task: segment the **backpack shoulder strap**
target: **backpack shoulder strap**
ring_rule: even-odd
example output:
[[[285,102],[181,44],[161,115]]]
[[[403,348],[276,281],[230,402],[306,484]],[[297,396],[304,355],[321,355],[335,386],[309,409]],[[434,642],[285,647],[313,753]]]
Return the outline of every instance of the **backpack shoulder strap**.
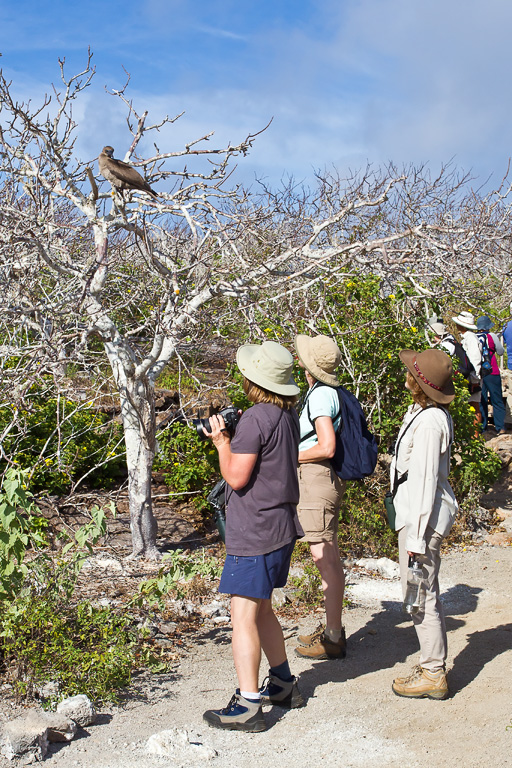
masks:
[[[311,420],[309,404],[309,397],[315,389],[322,387],[329,386],[318,380],[306,395],[301,413],[306,409],[308,418],[312,428],[308,433],[301,438],[301,441],[307,439],[316,433],[316,428],[314,422]],[[342,408],[342,400],[341,387],[335,387],[339,400],[339,408],[337,414],[333,419],[333,423],[341,416]]]

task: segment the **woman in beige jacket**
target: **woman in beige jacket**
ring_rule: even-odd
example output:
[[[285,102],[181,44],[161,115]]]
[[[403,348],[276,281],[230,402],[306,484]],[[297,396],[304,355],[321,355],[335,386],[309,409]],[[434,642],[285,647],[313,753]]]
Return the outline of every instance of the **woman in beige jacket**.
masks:
[[[448,696],[445,666],[447,651],[447,638],[438,580],[441,559],[440,554],[442,542],[451,529],[458,507],[453,491],[448,480],[450,469],[450,455],[453,438],[453,422],[447,408],[454,397],[451,359],[444,351],[431,349],[420,353],[404,349],[399,356],[407,368],[406,387],[411,393],[414,403],[408,410],[399,433],[393,462],[391,468],[391,482],[396,513],[395,527],[399,535],[399,553],[402,584],[405,593],[409,557],[413,557],[421,563],[423,580],[419,611],[412,615],[420,646],[419,664],[408,677],[394,679],[392,688],[397,695],[406,697],[444,699]]]

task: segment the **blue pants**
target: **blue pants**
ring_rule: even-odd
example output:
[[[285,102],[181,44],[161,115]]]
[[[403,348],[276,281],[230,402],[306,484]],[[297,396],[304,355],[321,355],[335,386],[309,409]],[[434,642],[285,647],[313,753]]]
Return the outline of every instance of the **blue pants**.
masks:
[[[501,379],[500,375],[490,374],[482,378],[482,388],[480,405],[480,409],[483,419],[483,429],[486,429],[488,422],[488,405],[489,399],[493,409],[493,414],[494,424],[496,431],[504,430],[505,410],[505,406],[503,400]]]

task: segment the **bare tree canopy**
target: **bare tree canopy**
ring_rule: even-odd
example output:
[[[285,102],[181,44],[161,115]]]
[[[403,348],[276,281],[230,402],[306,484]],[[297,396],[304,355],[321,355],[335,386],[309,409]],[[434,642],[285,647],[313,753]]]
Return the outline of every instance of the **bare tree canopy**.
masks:
[[[185,337],[222,334],[222,322],[236,313],[256,335],[263,331],[254,324],[257,309],[285,318],[296,317],[297,309],[321,284],[361,273],[381,275],[384,285],[405,277],[425,296],[458,290],[463,298],[468,273],[476,277],[492,273],[507,292],[510,269],[510,188],[505,181],[500,190],[483,199],[469,189],[469,181],[448,168],[432,179],[425,168],[370,170],[345,180],[333,173],[318,174],[318,187],[308,191],[291,181],[275,191],[260,183],[257,194],[228,183],[235,158],[248,154],[257,134],[250,135],[235,145],[210,146],[211,134],[202,136],[173,151],[162,151],[155,142],[145,157],[138,154],[163,127],[178,120],[181,115],[148,124],[148,112],[139,113],[126,96],[126,87],[111,94],[125,105],[131,140],[120,167],[131,179],[108,178],[113,168],[108,146],[100,156],[100,173],[124,194],[111,196],[93,170],[93,162],[76,158],[75,143],[79,128],[72,117],[72,106],[90,84],[95,74],[90,55],[84,71],[69,78],[61,61],[61,85],[38,106],[16,102],[11,85],[0,74],[0,273],[4,289],[0,297],[2,346],[19,361],[13,369],[32,376],[71,359],[89,366],[93,349],[99,361],[98,342],[106,356],[120,397],[126,449],[134,555],[156,557],[156,526],[151,503],[151,472],[156,446],[154,383]],[[151,190],[158,183],[158,197]]]

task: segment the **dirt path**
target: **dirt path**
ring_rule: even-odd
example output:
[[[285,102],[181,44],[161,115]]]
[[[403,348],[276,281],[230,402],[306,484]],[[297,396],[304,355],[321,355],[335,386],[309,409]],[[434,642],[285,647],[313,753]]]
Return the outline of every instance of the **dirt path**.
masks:
[[[300,686],[307,699],[307,707],[289,712],[276,707],[266,709],[267,732],[251,735],[213,730],[202,723],[202,712],[207,708],[225,706],[236,684],[229,645],[229,627],[216,627],[199,635],[173,677],[140,683],[141,700],[132,700],[123,708],[102,713],[99,722],[71,744],[59,746],[44,760],[48,768],[61,765],[85,768],[156,768],[160,766],[197,765],[204,761],[147,755],[145,742],[152,734],[170,728],[188,729],[194,740],[217,750],[210,763],[215,768],[230,768],[253,763],[263,768],[311,765],[354,767],[406,766],[414,768],[428,764],[439,767],[458,765],[471,768],[512,766],[512,578],[512,547],[482,546],[473,550],[453,552],[445,557],[442,569],[442,586],[448,619],[451,698],[445,702],[404,700],[393,695],[390,688],[393,677],[409,669],[417,660],[417,645],[413,627],[400,613],[400,590],[398,581],[352,575],[350,593],[355,605],[345,613],[349,650],[347,660],[310,663],[293,655],[295,625],[284,622],[293,672],[300,675]],[[316,623],[314,615],[300,627],[309,630]]]

